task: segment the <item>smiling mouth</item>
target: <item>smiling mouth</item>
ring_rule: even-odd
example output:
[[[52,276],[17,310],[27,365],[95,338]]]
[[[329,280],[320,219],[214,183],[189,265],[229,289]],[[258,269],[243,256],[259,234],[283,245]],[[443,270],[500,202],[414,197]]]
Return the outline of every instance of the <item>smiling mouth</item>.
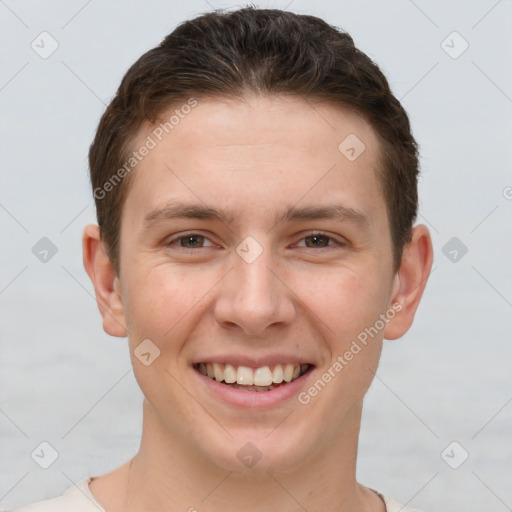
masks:
[[[310,371],[314,366],[310,364],[280,364],[255,368],[219,363],[202,362],[194,364],[194,368],[203,375],[220,383],[236,389],[247,391],[270,391],[298,379]]]

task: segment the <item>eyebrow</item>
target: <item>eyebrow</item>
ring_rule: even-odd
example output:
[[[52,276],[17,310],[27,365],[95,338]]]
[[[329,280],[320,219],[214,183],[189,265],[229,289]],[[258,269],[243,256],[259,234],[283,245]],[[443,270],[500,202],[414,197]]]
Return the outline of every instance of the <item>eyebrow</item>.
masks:
[[[144,229],[148,229],[154,225],[164,221],[180,218],[185,218],[205,220],[215,220],[227,224],[232,224],[237,217],[236,212],[229,210],[220,210],[203,204],[185,203],[172,201],[167,203],[163,206],[153,210],[146,215],[144,219]],[[353,223],[362,227],[369,227],[369,218],[365,213],[340,204],[334,204],[332,205],[295,207],[291,207],[276,216],[275,223],[286,222],[291,222],[303,220],[332,219]]]

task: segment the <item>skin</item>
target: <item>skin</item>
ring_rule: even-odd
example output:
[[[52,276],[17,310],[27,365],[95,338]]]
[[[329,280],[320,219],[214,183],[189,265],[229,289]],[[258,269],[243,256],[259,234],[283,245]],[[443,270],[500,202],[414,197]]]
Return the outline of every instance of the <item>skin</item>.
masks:
[[[128,463],[91,481],[90,490],[107,512],[152,510],[160,511],[196,509],[200,511],[385,511],[385,506],[378,496],[355,480],[356,458],[363,399],[377,368],[384,338],[397,339],[410,329],[431,269],[433,255],[430,234],[424,225],[415,226],[398,272],[393,272],[391,238],[386,209],[376,171],[379,165],[378,140],[371,126],[360,117],[337,106],[290,97],[245,97],[243,101],[205,97],[137,166],[123,210],[120,243],[120,272],[117,277],[107,256],[96,225],[86,226],[83,237],[84,265],[94,285],[105,331],[113,336],[128,337],[134,373],[144,395],[142,440],[139,452]],[[403,309],[305,406],[294,397],[281,404],[258,410],[225,403],[200,385],[192,364],[222,354],[300,356],[315,366],[300,391],[307,390],[349,347],[358,334],[374,324],[395,302]],[[233,211],[236,215],[232,223],[200,219],[167,219],[144,230],[146,214],[175,199]],[[369,220],[366,226],[340,219],[319,219],[275,223],[276,215],[291,206],[316,206],[339,203],[364,213]],[[356,134],[367,149],[354,161],[349,161],[337,148],[349,134]],[[160,356],[146,367],[133,354],[143,339],[149,339],[160,349]],[[264,250],[254,262],[246,263],[235,250],[250,235]],[[254,444],[263,456],[252,468],[243,466],[236,454],[248,441]],[[139,147],[154,127],[144,125],[135,146]],[[171,240],[192,232],[204,236],[187,245],[187,239]],[[311,230],[322,233],[319,246],[312,243]]]

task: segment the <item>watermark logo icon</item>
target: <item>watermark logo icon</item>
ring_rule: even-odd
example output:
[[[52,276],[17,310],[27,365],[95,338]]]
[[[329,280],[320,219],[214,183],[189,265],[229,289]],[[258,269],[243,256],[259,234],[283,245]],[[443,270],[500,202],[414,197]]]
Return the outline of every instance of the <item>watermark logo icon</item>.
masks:
[[[263,248],[253,237],[249,236],[244,239],[237,247],[236,250],[237,254],[249,264],[254,262],[263,252]]]
[[[456,237],[452,237],[442,248],[442,253],[453,263],[458,263],[464,256],[468,252],[468,248],[460,239]]]
[[[365,145],[357,135],[351,133],[339,144],[338,149],[349,161],[353,162],[365,151],[366,147]]]
[[[31,456],[34,461],[43,469],[47,469],[58,459],[59,455],[57,451],[51,444],[46,441],[43,441],[32,451]]]
[[[444,461],[447,464],[453,469],[457,469],[468,459],[469,455],[467,451],[461,444],[456,441],[452,441],[441,453],[441,457]]]
[[[52,35],[45,31],[42,31],[31,43],[31,48],[43,59],[47,59],[58,49],[59,45],[56,39]]]
[[[469,45],[466,39],[464,39],[462,35],[456,31],[452,31],[441,43],[441,47],[453,60],[457,59],[468,49]]]
[[[32,252],[42,263],[46,263],[52,259],[58,251],[57,247],[50,239],[46,237],[42,237],[32,248]]]
[[[134,355],[146,366],[150,366],[160,355],[160,350],[157,345],[153,343],[150,339],[144,339],[134,350]]]
[[[262,458],[262,454],[260,450],[251,442],[247,442],[237,453],[238,458],[246,467],[251,468]]]

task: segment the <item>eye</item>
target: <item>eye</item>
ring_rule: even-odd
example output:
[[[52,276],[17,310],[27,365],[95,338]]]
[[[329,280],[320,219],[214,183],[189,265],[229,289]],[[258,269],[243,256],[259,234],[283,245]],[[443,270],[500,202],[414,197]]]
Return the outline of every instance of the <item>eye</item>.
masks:
[[[305,247],[312,248],[324,248],[331,247],[336,245],[341,246],[346,245],[341,241],[336,240],[332,237],[323,233],[317,232],[311,232],[301,239],[306,241]],[[335,244],[329,244],[329,241],[333,241]],[[311,241],[308,243],[307,241]],[[304,247],[304,245],[301,246]]]
[[[166,246],[174,249],[183,250],[188,250],[188,252],[207,247],[213,247],[214,245],[207,237],[198,233],[191,232],[175,237],[167,242]],[[319,232],[310,232],[303,237],[300,242],[305,241],[304,245],[299,244],[296,246],[311,248],[325,248],[338,246],[339,247],[346,245],[344,242],[326,234]]]
[[[197,233],[189,233],[172,239],[165,245],[169,246],[173,246],[179,249],[199,249],[205,246],[205,241],[209,241],[209,239],[202,235]],[[210,247],[214,245],[210,243]]]

